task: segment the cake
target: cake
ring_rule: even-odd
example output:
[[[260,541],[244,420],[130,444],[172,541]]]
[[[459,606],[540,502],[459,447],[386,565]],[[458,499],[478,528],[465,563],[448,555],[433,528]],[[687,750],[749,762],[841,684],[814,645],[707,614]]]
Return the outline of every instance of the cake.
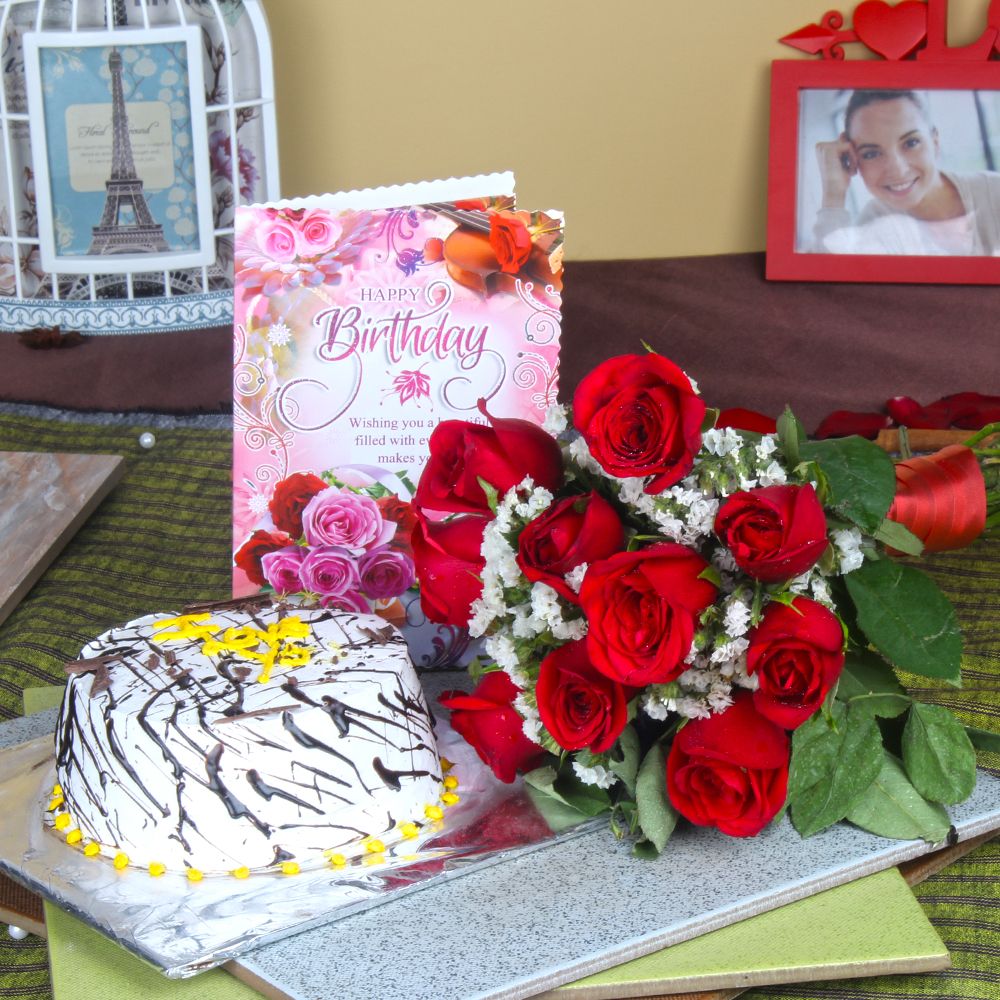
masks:
[[[265,601],[206,607],[198,613],[149,615],[108,631],[82,649],[81,659],[72,663],[56,731],[56,783],[47,813],[54,827],[87,854],[111,857],[117,867],[141,867],[155,874],[178,872],[196,880],[203,875],[278,870],[292,875],[305,863],[381,851],[388,842],[414,836],[441,812],[438,804],[445,789],[429,711],[401,634],[378,617],[317,608],[290,607]]]

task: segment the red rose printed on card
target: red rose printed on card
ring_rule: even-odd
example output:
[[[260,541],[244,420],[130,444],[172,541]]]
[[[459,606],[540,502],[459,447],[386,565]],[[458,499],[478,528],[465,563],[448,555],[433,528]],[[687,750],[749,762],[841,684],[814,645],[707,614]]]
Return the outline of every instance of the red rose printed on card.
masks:
[[[303,532],[302,515],[304,509],[316,494],[328,488],[329,484],[312,473],[294,473],[280,481],[276,486],[268,507],[275,525],[295,539],[301,538]]]

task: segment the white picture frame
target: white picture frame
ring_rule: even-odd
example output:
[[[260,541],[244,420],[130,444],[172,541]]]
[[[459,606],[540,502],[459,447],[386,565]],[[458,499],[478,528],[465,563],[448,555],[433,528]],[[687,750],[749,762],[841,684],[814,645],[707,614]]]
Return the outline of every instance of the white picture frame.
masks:
[[[30,32],[24,34],[25,75],[38,219],[39,254],[45,271],[69,274],[113,274],[199,267],[211,264],[216,257],[200,30],[192,24],[120,31]]]

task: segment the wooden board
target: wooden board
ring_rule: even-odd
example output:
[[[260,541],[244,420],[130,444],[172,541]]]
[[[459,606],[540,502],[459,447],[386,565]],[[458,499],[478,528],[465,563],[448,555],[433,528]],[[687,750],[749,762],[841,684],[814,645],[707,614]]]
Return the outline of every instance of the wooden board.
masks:
[[[0,452],[0,624],[5,620],[84,522],[122,477],[126,465],[122,456],[17,452]]]

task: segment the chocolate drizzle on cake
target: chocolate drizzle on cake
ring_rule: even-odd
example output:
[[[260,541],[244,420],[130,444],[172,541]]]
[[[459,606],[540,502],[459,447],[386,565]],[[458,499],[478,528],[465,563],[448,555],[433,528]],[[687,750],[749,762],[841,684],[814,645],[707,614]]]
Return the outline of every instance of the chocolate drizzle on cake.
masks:
[[[106,633],[66,667],[70,677],[57,728],[57,779],[65,792],[66,808],[87,839],[127,853],[132,864],[143,866],[156,859],[175,872],[191,866],[209,874],[241,867],[264,868],[281,860],[313,858],[363,837],[390,835],[397,817],[421,818],[425,805],[436,801],[441,780],[431,719],[401,636],[378,619],[325,609],[286,607],[266,599],[189,606],[189,613],[208,616],[195,624],[216,626],[213,637],[249,627],[266,632],[269,626],[297,615],[309,628],[307,638],[291,640],[309,651],[308,661],[291,672],[276,665],[270,682],[259,683],[260,663],[223,644],[218,654],[203,653],[204,636],[165,641],[158,623],[177,617],[175,611],[145,618]]]

